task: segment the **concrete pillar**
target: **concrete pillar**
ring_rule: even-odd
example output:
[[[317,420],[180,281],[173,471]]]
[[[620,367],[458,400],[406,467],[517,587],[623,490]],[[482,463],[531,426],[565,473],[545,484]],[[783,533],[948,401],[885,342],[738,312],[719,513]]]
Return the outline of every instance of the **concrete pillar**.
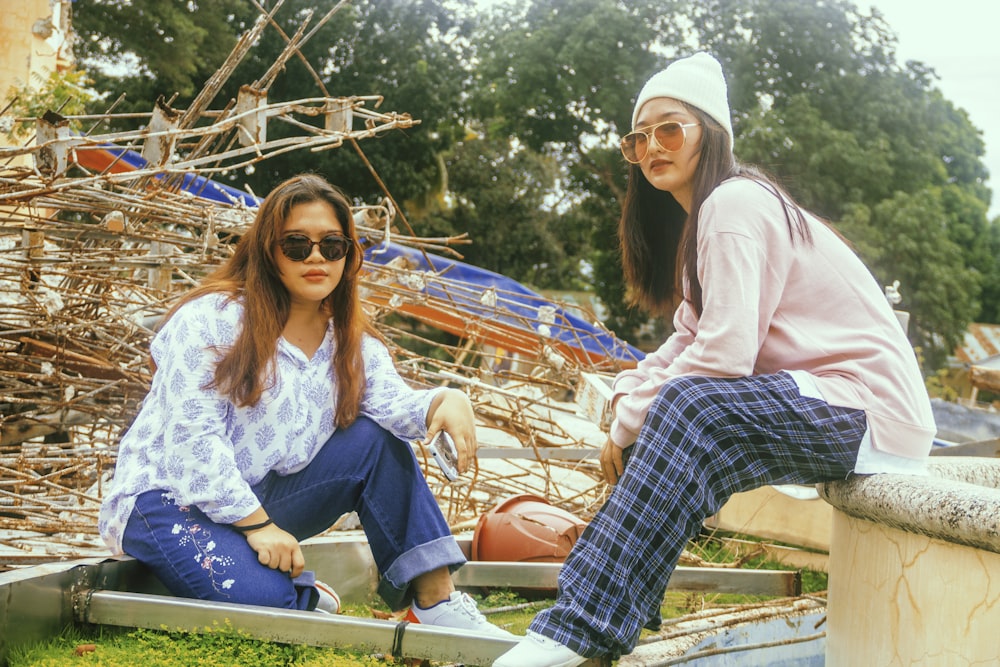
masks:
[[[874,665],[885,667],[921,665],[978,665],[997,664],[1000,647],[996,629],[1000,627],[1000,459],[965,457],[934,457],[929,465],[931,476],[873,475],[820,485],[820,494],[835,507],[830,557],[826,661],[827,667]]]

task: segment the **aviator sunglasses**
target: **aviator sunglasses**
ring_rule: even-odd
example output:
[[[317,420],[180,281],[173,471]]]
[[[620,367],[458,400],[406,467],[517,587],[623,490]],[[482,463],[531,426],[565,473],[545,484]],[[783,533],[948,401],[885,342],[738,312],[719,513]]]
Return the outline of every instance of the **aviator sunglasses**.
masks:
[[[641,162],[647,156],[650,140],[655,141],[658,146],[666,152],[677,152],[684,146],[686,139],[686,128],[700,125],[700,123],[681,123],[677,121],[669,120],[653,125],[641,130],[634,131],[622,137],[620,141],[621,152],[627,161],[634,164]]]
[[[330,234],[325,236],[319,241],[313,241],[305,235],[297,234],[291,234],[279,240],[279,246],[284,254],[289,260],[297,262],[306,260],[312,253],[313,246],[319,246],[320,254],[328,261],[337,261],[343,258],[349,253],[352,243],[351,239],[340,234]]]

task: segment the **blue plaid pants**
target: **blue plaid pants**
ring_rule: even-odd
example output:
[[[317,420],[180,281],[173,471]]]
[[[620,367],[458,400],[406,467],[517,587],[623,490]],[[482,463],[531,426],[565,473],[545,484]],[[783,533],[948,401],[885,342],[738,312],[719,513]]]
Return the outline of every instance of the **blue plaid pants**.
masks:
[[[614,659],[633,650],[644,626],[657,627],[666,585],[687,542],[696,535],[705,519],[717,512],[732,494],[772,484],[810,484],[849,476],[868,425],[863,411],[832,406],[821,400],[802,396],[794,380],[786,373],[736,378],[679,377],[667,382],[652,405],[620,479],[608,499],[576,543],[561,571],[556,605],[537,614],[529,629],[562,643],[583,656],[609,655]]]

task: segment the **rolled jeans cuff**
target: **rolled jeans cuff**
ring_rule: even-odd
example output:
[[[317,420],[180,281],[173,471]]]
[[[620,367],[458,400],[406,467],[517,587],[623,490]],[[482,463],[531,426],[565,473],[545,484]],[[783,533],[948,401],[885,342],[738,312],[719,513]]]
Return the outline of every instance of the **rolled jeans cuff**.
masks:
[[[377,592],[390,608],[395,611],[402,609],[411,603],[413,599],[411,584],[416,577],[442,567],[448,567],[452,573],[467,561],[465,556],[453,536],[449,535],[420,545],[409,550],[398,557],[380,579]]]

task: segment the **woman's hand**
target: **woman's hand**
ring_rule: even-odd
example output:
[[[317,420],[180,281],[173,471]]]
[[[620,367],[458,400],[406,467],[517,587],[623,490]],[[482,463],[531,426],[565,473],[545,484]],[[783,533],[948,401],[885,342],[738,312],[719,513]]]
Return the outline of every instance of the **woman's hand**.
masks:
[[[288,573],[294,578],[300,575],[304,569],[305,561],[298,540],[291,534],[272,523],[262,528],[246,532],[246,538],[248,543],[258,555],[258,560],[262,565]]]
[[[443,430],[449,434],[454,442],[458,457],[458,469],[460,473],[465,473],[476,454],[477,444],[473,409],[470,401],[464,392],[453,389],[446,389],[436,396],[429,409],[427,418],[428,434],[428,443],[438,431]]]
[[[600,457],[601,466],[605,478],[608,484],[615,485],[622,474],[624,466],[623,462],[622,449],[617,446],[609,436],[602,450]]]
[[[305,561],[297,539],[292,535],[272,522],[263,507],[258,507],[253,513],[232,524],[233,527],[243,533],[248,543],[258,556],[258,560],[262,565],[288,573],[293,578],[299,576],[304,569]]]

